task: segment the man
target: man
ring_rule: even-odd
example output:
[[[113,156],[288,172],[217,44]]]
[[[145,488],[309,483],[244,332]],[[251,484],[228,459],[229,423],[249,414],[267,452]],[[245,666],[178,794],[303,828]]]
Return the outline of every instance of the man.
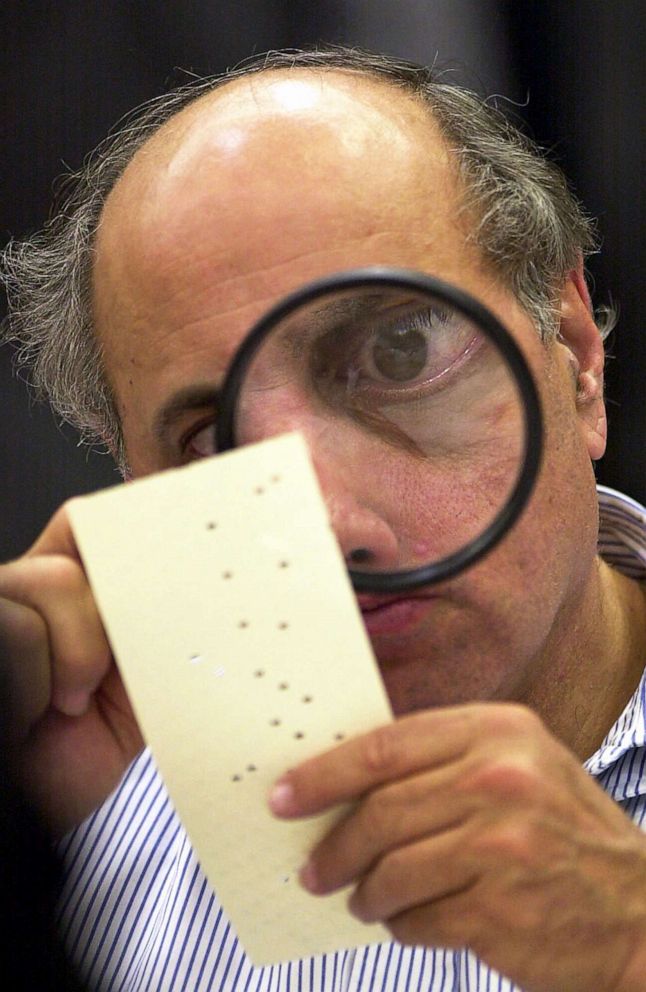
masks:
[[[646,840],[638,827],[645,812],[643,674],[646,652],[644,511],[629,501],[606,495],[608,542],[627,575],[597,558],[598,519],[592,462],[604,453],[603,350],[582,274],[582,256],[591,247],[588,226],[559,176],[477,100],[436,82],[430,73],[354,53],[282,56],[156,106],[96,161],[90,177],[46,242],[9,252],[8,283],[26,285],[16,335],[28,329],[40,372],[60,410],[108,443],[128,477],[138,477],[212,453],[213,393],[245,332],[272,303],[311,278],[360,266],[386,264],[427,271],[481,299],[509,327],[537,378],[545,414],[546,448],[541,477],[522,520],[491,556],[429,598],[423,592],[383,604],[398,623],[373,624],[371,638],[397,720],[287,773],[269,798],[276,816],[295,817],[355,799],[355,811],[324,839],[302,870],[302,883],[316,896],[350,884],[350,910],[363,919],[385,921],[396,942],[266,969],[252,969],[203,878],[142,741],[85,580],[63,508],[26,555],[0,571],[5,637],[29,677],[23,771],[35,801],[60,835],[68,876],[61,909],[61,930],[90,987],[128,989],[507,989],[629,992],[643,988],[646,963]],[[344,554],[375,542],[372,510],[341,485],[332,458],[304,429]],[[303,426],[287,410],[267,432]]]

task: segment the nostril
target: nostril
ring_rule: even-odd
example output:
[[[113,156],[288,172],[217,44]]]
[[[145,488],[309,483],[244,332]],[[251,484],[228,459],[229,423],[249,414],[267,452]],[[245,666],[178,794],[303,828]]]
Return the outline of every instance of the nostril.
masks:
[[[365,564],[373,560],[375,556],[371,550],[367,548],[355,548],[348,553],[347,558],[348,562],[352,564]]]

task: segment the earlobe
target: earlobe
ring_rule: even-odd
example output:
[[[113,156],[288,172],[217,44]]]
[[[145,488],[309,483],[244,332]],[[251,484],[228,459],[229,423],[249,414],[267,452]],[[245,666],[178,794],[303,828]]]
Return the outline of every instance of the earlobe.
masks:
[[[584,436],[591,459],[595,461],[601,458],[605,452],[607,437],[607,421],[603,394],[602,383],[589,372],[581,372],[579,376],[576,398],[576,404]]]
[[[575,402],[583,436],[592,460],[598,460],[604,453],[606,445],[607,427],[603,389],[604,350],[600,333],[594,320],[590,298],[585,281],[582,263],[568,275],[562,290],[559,342],[565,349],[566,358],[575,386]]]

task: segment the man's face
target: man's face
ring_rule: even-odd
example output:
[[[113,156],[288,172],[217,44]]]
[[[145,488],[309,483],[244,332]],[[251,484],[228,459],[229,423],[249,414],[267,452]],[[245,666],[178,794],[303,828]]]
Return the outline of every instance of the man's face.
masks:
[[[264,74],[232,83],[175,118],[139,152],[108,201],[98,238],[95,283],[96,320],[110,382],[117,398],[131,471],[137,477],[209,454],[213,417],[212,398],[236,349],[253,323],[279,298],[314,277],[379,263],[428,272],[473,294],[498,315],[522,347],[540,385],[546,414],[547,452],[542,478],[522,521],[489,558],[458,579],[364,612],[366,622],[395,712],[478,698],[525,698],[546,675],[553,647],[567,625],[591,567],[596,530],[590,460],[577,420],[572,383],[561,346],[543,347],[527,315],[492,275],[467,237],[474,221],[462,207],[447,148],[419,106],[389,89],[350,75],[306,72]],[[385,559],[392,553],[393,520],[404,520],[409,542],[424,549],[434,508],[424,504],[422,478],[393,459],[376,488],[365,484],[370,475],[360,464],[353,476],[340,466],[338,439],[294,407],[266,410],[264,434],[301,428],[308,442],[343,552],[368,548]],[[468,495],[455,485],[450,504],[456,513]]]

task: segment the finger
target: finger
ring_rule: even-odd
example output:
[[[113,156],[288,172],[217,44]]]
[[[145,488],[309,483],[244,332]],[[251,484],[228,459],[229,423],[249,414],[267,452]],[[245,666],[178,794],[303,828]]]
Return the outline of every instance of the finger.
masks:
[[[68,514],[68,508],[70,500],[56,511],[45,528],[31,547],[26,553],[24,557],[29,558],[42,555],[62,555],[80,562],[80,556],[71,527]]]
[[[48,639],[46,627],[40,615],[34,609],[0,598],[0,662],[9,701],[9,716],[3,721],[10,739],[22,739],[48,706],[51,688]]]
[[[87,581],[80,565],[66,556],[50,554],[30,558],[26,557],[0,567],[0,596],[37,611],[44,623],[52,672],[51,703],[65,714],[75,716],[85,711],[91,695],[107,672],[111,659],[110,649]]]
[[[292,817],[314,814],[334,805],[355,800],[375,787],[422,770],[428,770],[458,760],[480,736],[486,721],[496,723],[492,713],[512,706],[508,704],[470,704],[414,714],[343,743],[332,750],[311,759],[291,770],[277,782],[269,797],[270,808],[277,816]],[[498,734],[498,728],[494,726],[493,732]]]
[[[302,875],[302,882],[311,892],[326,893],[343,887],[362,877],[387,855],[424,838],[454,829],[468,818],[478,801],[470,792],[453,788],[460,775],[461,762],[454,762],[430,772],[421,773],[375,789],[330,831],[311,853]]]
[[[366,923],[388,920],[412,909],[471,889],[478,880],[477,870],[461,857],[461,846],[465,831],[462,827],[389,852],[377,863],[356,888],[349,900],[349,910],[359,919]]]
[[[422,945],[427,947],[458,948],[467,946],[476,951],[476,938],[481,928],[477,907],[477,903],[473,885],[463,889],[410,908],[388,918],[385,922],[395,940],[402,944],[412,946]]]

